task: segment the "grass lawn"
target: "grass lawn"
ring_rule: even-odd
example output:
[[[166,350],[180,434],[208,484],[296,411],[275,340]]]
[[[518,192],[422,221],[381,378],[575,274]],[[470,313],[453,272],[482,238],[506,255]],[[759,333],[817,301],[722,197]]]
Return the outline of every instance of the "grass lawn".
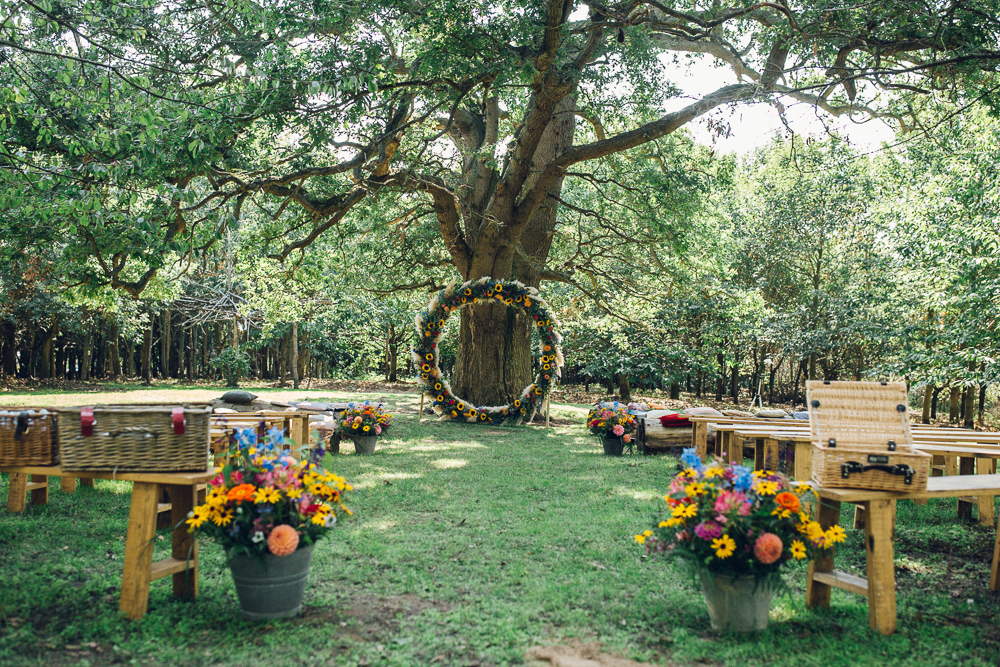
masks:
[[[193,603],[172,598],[168,578],[152,584],[149,612],[140,622],[128,622],[117,615],[130,484],[102,480],[69,496],[54,485],[50,503],[13,516],[0,509],[0,665],[104,664],[175,665],[501,665],[522,663],[530,646],[598,641],[612,654],[660,665],[817,665],[996,665],[1000,660],[1000,606],[987,586],[994,530],[957,522],[953,500],[932,500],[926,507],[900,503],[896,555],[900,632],[887,638],[869,632],[865,599],[835,590],[831,610],[816,612],[804,608],[805,567],[792,566],[785,576],[792,593],[774,599],[769,629],[752,637],[712,633],[702,594],[683,565],[649,559],[632,539],[665,507],[661,499],[677,461],[671,457],[603,457],[599,442],[578,425],[548,429],[476,427],[416,419],[417,394],[387,394],[397,425],[373,457],[341,455],[334,469],[355,485],[350,504],[357,516],[317,546],[302,617],[263,625],[240,621],[234,589],[218,544],[202,541],[201,596]],[[193,400],[219,395],[217,388],[101,394],[100,401]],[[851,506],[846,506],[841,520],[849,535],[838,556],[838,567],[864,571],[863,534],[850,528]],[[9,394],[0,397],[4,405],[95,403],[94,394]],[[266,394],[288,398],[365,398],[341,393],[285,390]],[[583,421],[583,406],[555,406],[555,416]],[[169,535],[157,540],[155,559],[169,554]],[[8,478],[0,475],[0,503],[6,503]]]

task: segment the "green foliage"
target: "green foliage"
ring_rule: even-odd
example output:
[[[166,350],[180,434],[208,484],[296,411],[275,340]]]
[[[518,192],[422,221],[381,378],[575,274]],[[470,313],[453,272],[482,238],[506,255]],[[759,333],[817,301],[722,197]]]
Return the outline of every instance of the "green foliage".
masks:
[[[213,368],[222,372],[225,377],[229,387],[237,387],[240,379],[250,374],[250,369],[249,358],[243,349],[230,347],[222,351],[211,360],[210,365]]]

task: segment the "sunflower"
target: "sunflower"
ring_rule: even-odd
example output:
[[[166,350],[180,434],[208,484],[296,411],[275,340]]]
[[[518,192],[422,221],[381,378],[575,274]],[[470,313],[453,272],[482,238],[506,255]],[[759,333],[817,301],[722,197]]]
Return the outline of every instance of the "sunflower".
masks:
[[[442,395],[438,395],[436,398],[437,401],[442,401],[444,400],[444,396]]]
[[[501,292],[503,287],[502,284],[498,283],[495,286],[494,290],[497,292]]]
[[[435,358],[434,357],[433,353],[429,353],[425,355],[425,358],[427,361],[431,361]]]

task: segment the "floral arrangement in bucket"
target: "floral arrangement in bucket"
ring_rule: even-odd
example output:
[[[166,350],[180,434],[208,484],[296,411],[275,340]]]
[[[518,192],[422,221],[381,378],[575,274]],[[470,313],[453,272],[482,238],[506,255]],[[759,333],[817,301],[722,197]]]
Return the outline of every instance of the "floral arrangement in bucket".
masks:
[[[340,517],[353,514],[345,505],[346,493],[353,489],[345,480],[320,466],[318,458],[330,459],[321,449],[300,458],[293,454],[291,442],[277,429],[271,429],[260,442],[254,430],[247,428],[236,432],[225,463],[208,486],[205,503],[195,507],[186,520],[190,533],[211,536],[222,545],[227,555],[245,618],[254,619],[277,618],[298,613],[311,559],[313,545],[334,527]],[[279,588],[267,583],[273,577],[283,582]]]
[[[807,484],[793,484],[783,475],[767,471],[751,471],[748,467],[715,461],[704,465],[693,449],[684,449],[682,456],[683,468],[672,481],[665,500],[670,509],[669,515],[660,519],[654,528],[634,537],[652,555],[673,555],[688,559],[698,571],[704,587],[714,628],[732,630],[760,629],[766,625],[771,590],[780,583],[780,569],[788,562],[827,555],[846,535],[838,524],[824,531],[806,510],[815,500]],[[722,609],[713,607],[713,598],[728,598],[720,593],[738,591],[766,598],[766,603],[759,601],[755,618],[739,618],[740,613],[752,613],[755,606],[746,600],[738,602],[720,602]]]
[[[630,414],[626,405],[616,402],[611,403],[603,402],[594,406],[589,412],[587,418],[587,424],[590,432],[603,438],[622,438],[626,443],[631,441],[631,435],[635,430],[635,417]]]
[[[385,411],[384,403],[371,404],[368,400],[363,403],[352,403],[348,405],[348,409],[344,411],[338,424],[338,430],[348,437],[378,436],[386,433],[392,425],[392,416]]]

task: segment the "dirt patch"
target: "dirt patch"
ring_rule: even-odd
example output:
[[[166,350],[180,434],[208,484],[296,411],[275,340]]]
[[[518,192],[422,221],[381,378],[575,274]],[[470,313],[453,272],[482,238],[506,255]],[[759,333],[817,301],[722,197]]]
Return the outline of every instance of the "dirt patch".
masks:
[[[648,662],[639,662],[602,650],[602,644],[598,642],[591,643],[575,643],[542,647],[536,646],[529,649],[525,656],[528,663],[534,667],[664,667],[674,663],[662,663],[658,666]]]
[[[350,604],[346,610],[334,611],[323,608],[305,606],[301,615],[291,621],[297,625],[340,625],[344,635],[359,641],[377,641],[390,639],[398,630],[401,621],[432,608],[443,612],[448,610],[450,606],[442,602],[424,599],[414,595],[407,595],[392,597],[379,597],[360,594],[351,596]]]

